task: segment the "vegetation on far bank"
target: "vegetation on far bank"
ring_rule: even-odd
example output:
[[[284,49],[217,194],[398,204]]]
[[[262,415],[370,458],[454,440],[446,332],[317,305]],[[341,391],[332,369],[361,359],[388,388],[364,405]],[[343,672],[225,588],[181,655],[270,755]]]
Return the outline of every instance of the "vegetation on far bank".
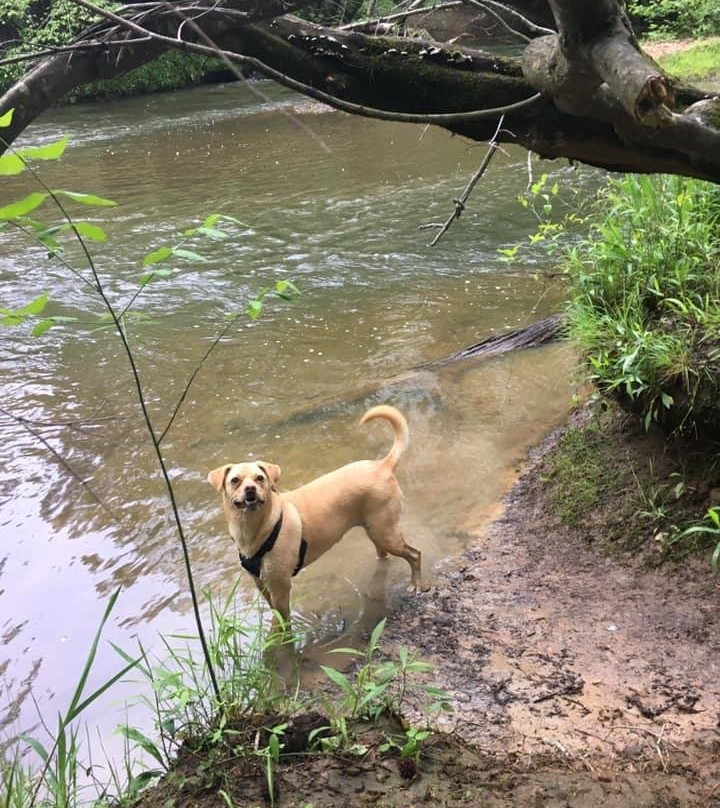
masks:
[[[692,41],[684,40],[677,43],[679,47],[663,49],[657,46],[657,55],[656,59],[662,68],[670,74],[682,79],[693,82],[701,81],[720,82],[720,37],[711,37],[698,41]],[[647,50],[654,51],[651,45]]]

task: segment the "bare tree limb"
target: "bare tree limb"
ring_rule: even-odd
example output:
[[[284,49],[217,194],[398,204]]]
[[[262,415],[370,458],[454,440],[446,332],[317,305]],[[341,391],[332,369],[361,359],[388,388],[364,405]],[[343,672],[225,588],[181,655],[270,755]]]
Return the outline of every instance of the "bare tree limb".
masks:
[[[483,175],[496,151],[499,145],[496,139],[503,125],[504,116],[501,116],[495,133],[489,144],[489,148],[481,164],[468,183],[459,198],[455,199],[455,208],[430,244],[431,247],[435,246],[447,231],[453,222],[461,216],[465,209],[466,203],[476,184]]]
[[[600,0],[593,4],[548,0],[559,34],[540,36],[528,43],[521,58],[407,37],[375,36],[316,25],[283,13],[287,6],[280,0],[222,0],[222,7],[206,0],[128,5],[116,21],[99,22],[90,29],[92,35],[75,43],[134,41],[130,44],[52,55],[32,69],[0,101],[0,113],[14,107],[13,123],[4,134],[10,143],[31,121],[70,90],[87,82],[119,75],[171,48],[219,56],[275,79],[304,94],[354,114],[384,119],[435,124],[476,141],[489,141],[499,115],[505,113],[505,123],[497,141],[512,142],[546,158],[562,157],[613,171],[680,174],[720,182],[720,117],[711,94],[673,80],[639,49],[617,0]],[[220,51],[205,47],[188,23],[177,20],[177,9],[194,21],[200,14],[202,30]],[[421,2],[402,4],[408,10],[419,9]],[[150,32],[152,40],[137,42]],[[128,21],[138,28],[128,33]]]

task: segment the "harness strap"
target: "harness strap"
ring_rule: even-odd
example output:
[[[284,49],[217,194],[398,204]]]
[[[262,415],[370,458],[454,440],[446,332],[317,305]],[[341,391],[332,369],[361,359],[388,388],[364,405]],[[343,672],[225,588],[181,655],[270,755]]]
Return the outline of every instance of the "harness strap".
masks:
[[[281,512],[280,516],[269,535],[255,554],[250,557],[244,556],[241,552],[239,553],[241,564],[245,570],[246,570],[256,578],[260,578],[262,560],[265,555],[272,550],[281,530],[283,517]],[[303,539],[301,539],[298,562],[292,574],[294,577],[301,570],[304,564],[307,548],[307,542]]]
[[[272,550],[280,532],[282,524],[282,510],[280,516],[269,535],[255,554],[250,557],[245,556],[239,552],[241,564],[246,570],[256,578],[260,577],[262,559],[266,554]]]
[[[299,559],[297,564],[293,573],[292,574],[294,578],[303,567],[308,544],[307,543],[306,540],[302,539],[301,540],[299,552]]]

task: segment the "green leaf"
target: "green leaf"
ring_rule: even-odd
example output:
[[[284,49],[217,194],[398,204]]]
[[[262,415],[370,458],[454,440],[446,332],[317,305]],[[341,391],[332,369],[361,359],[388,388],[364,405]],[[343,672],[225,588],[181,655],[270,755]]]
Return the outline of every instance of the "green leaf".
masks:
[[[195,252],[181,248],[174,248],[172,252],[174,256],[188,260],[196,261],[204,263],[208,263],[208,259],[201,255]]]
[[[41,205],[49,195],[44,192],[34,192],[20,200],[0,208],[0,220],[11,220],[24,216]]]
[[[173,275],[172,270],[168,269],[156,269],[149,272],[143,274],[140,278],[140,282],[143,287],[153,280],[157,278],[162,278],[167,277]]]
[[[102,242],[106,241],[107,237],[105,231],[99,226],[86,222],[74,222],[74,230],[81,236],[95,241]]]
[[[229,237],[227,233],[223,231],[216,228],[203,226],[196,229],[196,233],[202,234],[214,239],[221,240],[225,239]]]
[[[720,542],[718,542],[711,557],[711,567],[715,575],[718,571],[718,565],[720,561]]]
[[[120,733],[129,740],[133,741],[142,749],[157,761],[164,769],[165,763],[163,756],[156,744],[152,742],[149,738],[136,728],[126,725],[122,725],[117,728]]]
[[[276,282],[275,287],[275,291],[277,295],[286,300],[291,300],[296,296],[300,296],[301,293],[297,286],[291,281],[287,280],[281,280]]]
[[[252,320],[256,320],[262,312],[263,307],[263,303],[259,300],[253,300],[248,303],[246,308],[246,312]]]
[[[336,669],[322,665],[321,668],[329,678],[343,690],[348,696],[353,697],[355,696],[355,692],[351,682],[346,676]]]
[[[17,153],[9,153],[4,155],[0,156],[0,175],[5,176],[17,175],[25,169],[26,165],[22,158]]]
[[[11,124],[14,111],[14,108],[11,108],[5,113],[0,117],[0,128],[8,128]]]
[[[58,159],[64,152],[69,140],[68,135],[58,140],[43,146],[25,148],[19,151],[21,156],[25,158],[45,160],[51,160]]]
[[[373,650],[376,648],[385,629],[386,623],[386,618],[383,618],[374,628],[371,634],[368,644],[368,649]]]
[[[20,736],[22,740],[28,743],[38,756],[46,763],[49,759],[49,753],[41,742],[27,735],[23,735]]]
[[[93,206],[115,206],[118,204],[111,200],[94,195],[68,191],[60,189],[57,189],[52,192],[57,195],[65,196],[81,204]]]
[[[145,266],[161,262],[171,255],[173,254],[173,249],[166,246],[157,249],[146,255],[143,261],[143,265]]]
[[[47,331],[55,324],[52,318],[47,318],[38,322],[33,328],[31,332],[32,336],[37,337],[41,336]]]
[[[20,315],[30,315],[39,314],[44,309],[49,297],[48,293],[43,293],[21,308],[16,311],[15,314]]]

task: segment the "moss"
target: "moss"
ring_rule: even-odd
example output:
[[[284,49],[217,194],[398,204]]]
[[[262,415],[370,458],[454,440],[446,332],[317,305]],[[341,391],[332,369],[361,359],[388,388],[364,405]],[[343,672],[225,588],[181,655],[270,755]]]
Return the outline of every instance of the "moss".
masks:
[[[585,408],[577,413],[544,460],[540,473],[555,514],[565,523],[584,532],[587,541],[614,555],[628,552],[639,553],[649,562],[654,564],[696,551],[704,552],[709,546],[707,541],[678,543],[673,541],[683,528],[702,519],[712,501],[720,480],[716,445],[679,440],[669,444],[657,429],[647,432],[634,420],[615,407]]]

